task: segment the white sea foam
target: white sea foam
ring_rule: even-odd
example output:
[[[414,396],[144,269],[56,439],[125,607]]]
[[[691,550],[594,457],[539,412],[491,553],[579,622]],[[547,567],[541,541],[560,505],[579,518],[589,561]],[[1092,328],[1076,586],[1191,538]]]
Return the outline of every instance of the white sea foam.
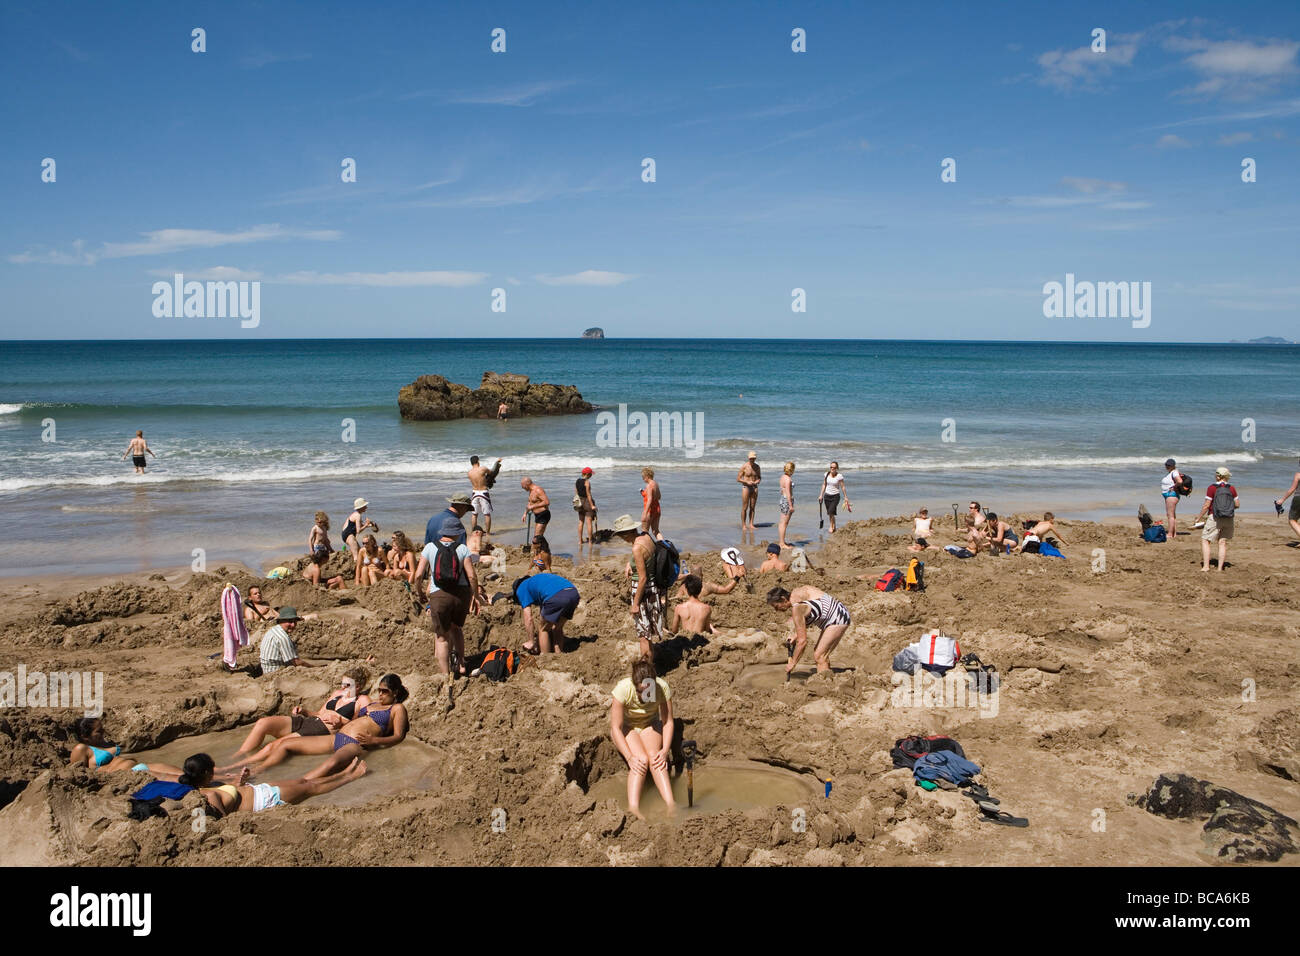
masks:
[[[15,414],[21,411],[25,406],[22,404],[0,404],[0,415],[6,415]]]

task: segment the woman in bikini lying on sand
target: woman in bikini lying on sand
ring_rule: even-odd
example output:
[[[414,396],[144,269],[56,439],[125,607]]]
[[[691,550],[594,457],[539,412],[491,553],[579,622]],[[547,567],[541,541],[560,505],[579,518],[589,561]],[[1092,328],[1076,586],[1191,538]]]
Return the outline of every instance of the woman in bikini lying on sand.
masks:
[[[345,765],[344,754],[348,760],[362,753],[365,748],[394,746],[404,740],[409,727],[407,711],[402,703],[409,694],[397,674],[388,674],[381,678],[372,701],[356,707],[354,718],[343,724],[333,735],[289,736],[277,740],[255,756],[239,760],[219,770],[224,773],[245,764],[258,773],[287,759],[295,754],[335,755],[306,777],[313,779],[336,770]]]
[[[234,758],[240,758],[257,750],[266,736],[282,739],[291,736],[329,736],[355,717],[357,708],[367,708],[371,699],[360,690],[368,686],[369,675],[363,668],[356,668],[345,673],[339,691],[327,700],[314,715],[304,713],[301,707],[295,706],[290,715],[262,717],[255,723]],[[274,744],[274,741],[249,759],[251,763],[265,758]]]
[[[203,752],[187,758],[177,782],[196,788],[211,807],[222,816],[241,810],[263,811],[278,806],[298,803],[310,797],[327,793],[367,773],[367,765],[356,756],[345,767],[330,774],[314,778],[304,777],[292,780],[269,783],[247,784],[249,772],[246,767],[236,783],[213,786],[215,772],[213,759]]]
[[[84,717],[75,722],[73,729],[74,735],[79,742],[72,747],[69,759],[69,766],[93,767],[101,772],[114,772],[131,769],[136,766],[146,767],[129,757],[121,755],[121,747],[106,740],[102,718]]]

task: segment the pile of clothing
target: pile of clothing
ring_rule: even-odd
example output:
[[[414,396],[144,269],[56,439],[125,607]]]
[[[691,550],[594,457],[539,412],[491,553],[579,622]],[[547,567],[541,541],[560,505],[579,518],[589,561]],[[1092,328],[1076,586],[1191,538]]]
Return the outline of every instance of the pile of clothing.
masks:
[[[1014,816],[999,807],[1000,800],[991,796],[986,788],[973,779],[982,772],[980,767],[966,758],[964,750],[955,739],[943,736],[911,736],[898,739],[890,752],[895,768],[910,768],[918,786],[927,790],[943,789],[959,791],[974,801],[983,821],[1006,826],[1028,827],[1028,818]]]

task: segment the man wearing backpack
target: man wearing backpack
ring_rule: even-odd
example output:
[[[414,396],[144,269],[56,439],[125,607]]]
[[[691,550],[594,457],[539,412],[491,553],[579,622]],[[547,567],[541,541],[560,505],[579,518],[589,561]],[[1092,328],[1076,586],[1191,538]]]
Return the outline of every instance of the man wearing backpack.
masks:
[[[456,541],[453,529],[448,529],[438,538],[424,546],[417,567],[415,580],[420,580],[427,569],[430,575],[429,594],[429,611],[436,637],[435,652],[440,674],[451,674],[451,658],[454,653],[458,674],[466,675],[463,626],[468,614],[478,610],[478,581],[474,563],[477,558],[466,543]]]
[[[1227,541],[1233,537],[1235,511],[1240,505],[1236,490],[1228,482],[1231,476],[1227,467],[1216,468],[1216,481],[1208,486],[1204,503],[1198,518],[1206,520],[1202,532],[1203,573],[1210,570],[1212,543],[1218,540],[1218,571],[1223,572],[1226,563]]]
[[[641,525],[629,515],[622,515],[615,522],[612,529],[613,534],[632,546],[632,555],[625,573],[632,582],[631,611],[639,641],[641,656],[652,661],[652,641],[660,640],[666,631],[667,595],[677,575],[672,573],[673,580],[663,582],[657,578],[657,549],[662,546],[651,533],[641,530]],[[664,577],[669,573],[666,567]]]

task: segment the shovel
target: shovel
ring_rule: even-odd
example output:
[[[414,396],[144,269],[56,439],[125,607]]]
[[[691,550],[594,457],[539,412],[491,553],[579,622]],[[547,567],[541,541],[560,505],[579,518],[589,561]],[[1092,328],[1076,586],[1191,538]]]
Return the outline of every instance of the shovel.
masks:
[[[960,532],[961,528],[958,522],[958,517],[959,503],[953,503],[952,507],[954,518],[954,526],[956,531]]]
[[[824,528],[823,505],[823,501],[819,496],[819,529]]]
[[[693,765],[695,757],[697,753],[696,742],[693,740],[683,740],[681,745],[683,754],[686,764],[687,780],[688,802],[688,807],[693,807]]]

